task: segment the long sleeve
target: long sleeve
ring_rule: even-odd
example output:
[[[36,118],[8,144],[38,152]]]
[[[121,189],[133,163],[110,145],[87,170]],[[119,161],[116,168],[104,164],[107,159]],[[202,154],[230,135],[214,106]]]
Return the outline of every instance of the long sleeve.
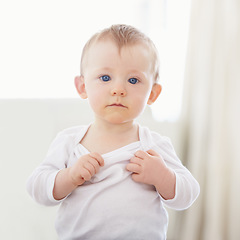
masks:
[[[149,136],[151,138],[152,148],[154,150],[160,154],[169,168],[173,170],[176,176],[175,197],[170,200],[166,200],[162,198],[163,203],[168,207],[177,210],[183,210],[189,208],[197,198],[200,192],[200,187],[198,183],[187,168],[182,164],[180,160],[176,154],[171,142],[169,138],[161,136],[157,133],[151,132],[151,137]]]
[[[62,169],[66,167],[66,163],[69,158],[70,151],[70,147],[73,141],[71,135],[60,132],[52,143],[44,160],[40,166],[35,169],[29,178],[27,182],[27,190],[31,197],[37,202],[41,204],[49,206],[59,204],[62,200],[58,201],[53,198],[53,191],[55,178],[58,172]]]

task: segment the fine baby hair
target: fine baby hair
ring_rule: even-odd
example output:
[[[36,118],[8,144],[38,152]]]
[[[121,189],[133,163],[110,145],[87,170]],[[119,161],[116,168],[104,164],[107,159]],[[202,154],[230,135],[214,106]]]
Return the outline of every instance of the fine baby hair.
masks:
[[[119,49],[119,53],[121,51],[122,47],[129,46],[139,43],[142,43],[149,51],[152,56],[152,67],[154,82],[157,82],[159,77],[159,61],[158,52],[152,40],[138,29],[132,26],[123,24],[115,24],[117,25],[112,25],[111,27],[103,29],[102,31],[96,33],[88,40],[83,49],[82,54],[80,71],[81,69],[81,75],[84,75],[84,66],[87,53],[87,52],[91,46],[95,43],[99,41],[104,41],[104,40],[109,38],[114,41],[117,45]]]

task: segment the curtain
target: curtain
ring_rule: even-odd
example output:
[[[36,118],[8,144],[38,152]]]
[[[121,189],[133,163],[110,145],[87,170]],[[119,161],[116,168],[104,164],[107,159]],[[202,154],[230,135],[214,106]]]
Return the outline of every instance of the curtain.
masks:
[[[185,157],[187,166],[199,182],[201,187],[200,196],[190,209],[180,213],[176,221],[176,230],[174,239],[179,240],[240,240],[240,140],[240,0],[192,0],[188,47],[188,51],[186,59],[184,103],[182,117],[185,123]]]

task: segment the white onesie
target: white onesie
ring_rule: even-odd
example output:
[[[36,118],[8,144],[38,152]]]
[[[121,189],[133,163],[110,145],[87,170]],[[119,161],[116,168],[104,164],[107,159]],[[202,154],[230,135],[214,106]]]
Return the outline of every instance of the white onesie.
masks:
[[[59,201],[55,200],[52,194],[55,177],[60,170],[66,167],[72,166],[81,155],[90,153],[84,146],[79,143],[87,131],[90,125],[67,129],[58,134],[58,135],[51,145],[45,160],[32,174],[28,180],[27,187],[28,191],[33,198],[38,202],[45,205],[55,205],[61,203],[56,220],[56,230],[60,239],[115,240],[113,239],[124,240],[145,239],[158,240],[162,240],[166,239],[168,220],[168,216],[163,204],[171,208],[179,210],[188,208],[195,200],[199,193],[199,185],[188,170],[182,165],[175,152],[168,138],[162,136],[144,127],[139,126],[139,137],[140,141],[136,142],[102,155],[104,162],[104,167],[101,167],[99,173],[93,176],[91,180],[80,186],[65,198]],[[176,175],[176,194],[173,200],[165,200],[161,197],[153,186],[134,182],[131,177],[131,173],[125,170],[126,165],[137,150],[145,151],[152,149],[160,154],[168,166],[173,169]]]

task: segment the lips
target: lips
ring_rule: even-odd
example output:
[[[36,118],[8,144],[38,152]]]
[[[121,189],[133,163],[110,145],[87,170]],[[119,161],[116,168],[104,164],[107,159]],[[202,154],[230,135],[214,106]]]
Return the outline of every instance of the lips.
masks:
[[[127,107],[120,103],[114,103],[107,106],[112,107],[120,107],[127,108]]]

